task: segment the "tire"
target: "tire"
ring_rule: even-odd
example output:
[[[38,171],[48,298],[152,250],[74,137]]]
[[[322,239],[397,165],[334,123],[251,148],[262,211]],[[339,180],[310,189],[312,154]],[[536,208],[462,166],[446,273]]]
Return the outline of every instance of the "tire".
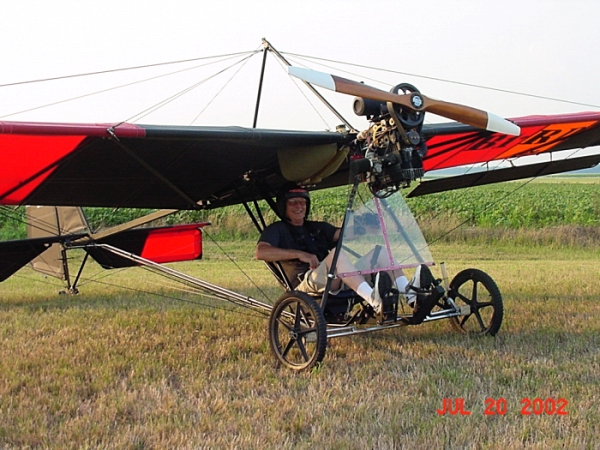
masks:
[[[278,362],[291,369],[298,371],[311,369],[324,358],[327,344],[327,335],[326,322],[320,307],[315,299],[303,292],[291,291],[282,295],[273,306],[269,321],[269,338],[271,350]]]
[[[458,273],[450,284],[448,296],[453,299],[458,306],[469,305],[471,309],[471,315],[450,318],[450,323],[453,329],[461,333],[472,336],[495,335],[500,329],[503,318],[503,303],[501,294],[494,280],[483,271],[476,269],[467,269]]]

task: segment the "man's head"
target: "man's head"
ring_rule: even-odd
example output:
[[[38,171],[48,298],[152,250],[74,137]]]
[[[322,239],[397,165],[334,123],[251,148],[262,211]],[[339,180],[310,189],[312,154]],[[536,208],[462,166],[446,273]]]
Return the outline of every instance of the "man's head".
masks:
[[[310,197],[308,191],[302,187],[294,186],[282,189],[277,197],[277,202],[278,212],[281,218],[294,222],[307,217],[310,211]]]

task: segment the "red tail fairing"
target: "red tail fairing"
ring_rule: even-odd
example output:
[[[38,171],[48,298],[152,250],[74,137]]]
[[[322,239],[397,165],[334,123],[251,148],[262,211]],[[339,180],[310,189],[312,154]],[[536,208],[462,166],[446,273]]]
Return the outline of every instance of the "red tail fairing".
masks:
[[[202,259],[202,237],[201,228],[207,225],[207,223],[192,224],[168,227],[136,229],[122,232],[100,240],[97,243],[110,245],[160,264],[164,263]],[[136,264],[128,259],[122,258],[102,248],[101,247],[86,247],[86,251],[105,269],[136,266]]]
[[[99,240],[98,243],[111,245],[120,249],[160,264],[164,263],[194,260],[202,258],[202,234],[201,229],[209,223],[199,223],[174,226],[136,229],[121,232]],[[86,234],[67,234],[58,236],[52,236],[30,239],[0,242],[0,282],[8,278],[29,262],[47,250],[55,243],[60,243],[67,250],[72,246],[78,246],[75,241],[79,238],[83,238]],[[134,262],[116,255],[102,248],[91,245],[84,245],[85,250],[105,269],[136,266]]]

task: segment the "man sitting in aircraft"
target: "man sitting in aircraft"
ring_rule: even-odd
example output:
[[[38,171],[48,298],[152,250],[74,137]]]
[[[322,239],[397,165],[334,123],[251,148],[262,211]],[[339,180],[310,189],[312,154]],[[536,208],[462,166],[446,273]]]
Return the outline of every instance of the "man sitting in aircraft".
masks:
[[[281,217],[286,218],[269,226],[261,233],[255,254],[256,258],[268,262],[280,262],[293,289],[309,293],[322,294],[325,289],[328,275],[335,252],[331,252],[340,237],[341,229],[326,222],[310,221],[306,219],[310,210],[310,197],[306,188],[294,187],[283,190],[277,197],[277,205]],[[399,291],[404,293],[409,281],[400,269],[391,275],[396,278],[396,288],[389,273],[381,271],[377,273],[373,288],[362,275],[344,277],[343,283],[369,303],[377,314],[381,313],[384,305],[397,302]],[[357,272],[343,250],[338,257],[336,272],[344,273]],[[341,278],[335,278],[331,285],[331,292],[337,292],[344,289]],[[418,273],[415,279],[419,280]]]

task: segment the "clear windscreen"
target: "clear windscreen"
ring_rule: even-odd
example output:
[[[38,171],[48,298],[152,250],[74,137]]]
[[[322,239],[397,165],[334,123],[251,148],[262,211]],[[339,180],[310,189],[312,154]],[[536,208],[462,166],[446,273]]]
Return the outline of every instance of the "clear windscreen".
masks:
[[[415,219],[401,194],[396,193],[385,199],[375,198],[363,184],[356,197],[353,208],[346,213],[345,222],[345,227],[342,238],[343,249],[357,270],[353,272],[337,273],[341,278],[359,274],[366,274],[386,270],[413,268],[421,264],[433,265],[433,261],[429,248]]]

